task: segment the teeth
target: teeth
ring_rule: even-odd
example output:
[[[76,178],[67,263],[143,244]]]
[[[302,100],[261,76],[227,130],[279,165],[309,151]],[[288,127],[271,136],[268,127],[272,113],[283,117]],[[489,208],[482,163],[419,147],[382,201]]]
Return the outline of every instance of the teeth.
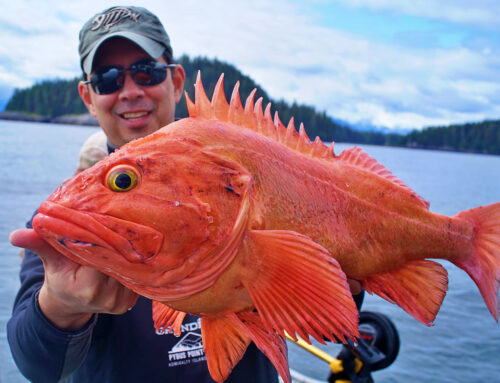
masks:
[[[128,119],[135,119],[140,118],[147,115],[149,113],[147,112],[129,112],[131,113],[126,113],[122,114],[123,118]]]

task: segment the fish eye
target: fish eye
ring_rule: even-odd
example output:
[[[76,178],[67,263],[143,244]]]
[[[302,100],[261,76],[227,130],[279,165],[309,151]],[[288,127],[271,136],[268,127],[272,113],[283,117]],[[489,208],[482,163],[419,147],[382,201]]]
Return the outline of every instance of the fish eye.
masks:
[[[106,177],[107,181],[107,184],[111,190],[118,192],[126,192],[131,190],[138,184],[139,176],[137,171],[134,167],[124,165],[120,165],[113,168],[108,172]]]

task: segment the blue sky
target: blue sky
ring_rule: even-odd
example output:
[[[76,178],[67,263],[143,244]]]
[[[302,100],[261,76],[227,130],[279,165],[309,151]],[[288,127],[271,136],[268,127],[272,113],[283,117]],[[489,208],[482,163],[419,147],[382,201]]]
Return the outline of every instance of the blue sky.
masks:
[[[212,0],[156,1],[135,2],[156,13],[165,25],[173,44],[175,54],[204,55],[232,63],[266,89],[273,98],[309,104],[333,117],[355,125],[364,124],[396,129],[406,129],[500,118],[500,24],[497,19],[500,9],[500,2],[491,0],[411,0],[316,0],[232,1]],[[72,78],[80,74],[77,54],[78,32],[82,24],[96,13],[109,6],[123,4],[112,1],[95,0],[79,1],[47,0],[41,5],[35,0],[20,0],[3,4],[0,19],[0,109],[16,87],[26,87],[46,78]]]

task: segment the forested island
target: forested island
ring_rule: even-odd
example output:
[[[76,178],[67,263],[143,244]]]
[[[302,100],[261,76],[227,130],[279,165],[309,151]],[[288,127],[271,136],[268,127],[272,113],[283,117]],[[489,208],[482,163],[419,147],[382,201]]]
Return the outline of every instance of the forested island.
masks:
[[[256,99],[262,97],[264,106],[271,101],[273,113],[276,109],[285,126],[293,115],[297,127],[303,122],[311,140],[318,136],[325,142],[331,141],[444,150],[460,151],[491,154],[500,154],[500,120],[488,121],[439,127],[431,127],[421,130],[415,130],[407,134],[385,133],[370,131],[359,131],[352,127],[336,122],[323,111],[318,111],[312,106],[271,99],[265,91],[249,77],[245,75],[232,65],[218,60],[201,57],[191,58],[183,56],[177,60],[183,66],[186,72],[185,88],[191,98],[194,99],[194,84],[198,70],[202,72],[203,83],[206,91],[210,97],[221,73],[224,73],[224,86],[227,99],[229,100],[234,84],[240,80],[240,94],[243,104],[250,91],[257,87]],[[95,124],[95,120],[90,117],[77,92],[77,85],[81,78],[80,76],[70,80],[46,80],[24,89],[16,89],[8,103],[5,112],[0,114],[0,118],[34,120],[32,121]],[[177,117],[182,118],[188,116],[184,95],[176,110]]]

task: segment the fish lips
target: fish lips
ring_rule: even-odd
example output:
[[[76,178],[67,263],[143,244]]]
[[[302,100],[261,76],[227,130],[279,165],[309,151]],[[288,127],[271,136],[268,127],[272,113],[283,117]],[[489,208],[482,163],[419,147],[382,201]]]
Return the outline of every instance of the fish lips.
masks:
[[[95,258],[100,256],[107,260],[117,253],[131,263],[145,263],[153,258],[160,252],[163,242],[163,234],[154,228],[111,216],[92,212],[75,210],[50,201],[45,201],[40,207],[32,222],[34,230],[64,253],[68,253],[91,265],[95,265],[99,263]]]

